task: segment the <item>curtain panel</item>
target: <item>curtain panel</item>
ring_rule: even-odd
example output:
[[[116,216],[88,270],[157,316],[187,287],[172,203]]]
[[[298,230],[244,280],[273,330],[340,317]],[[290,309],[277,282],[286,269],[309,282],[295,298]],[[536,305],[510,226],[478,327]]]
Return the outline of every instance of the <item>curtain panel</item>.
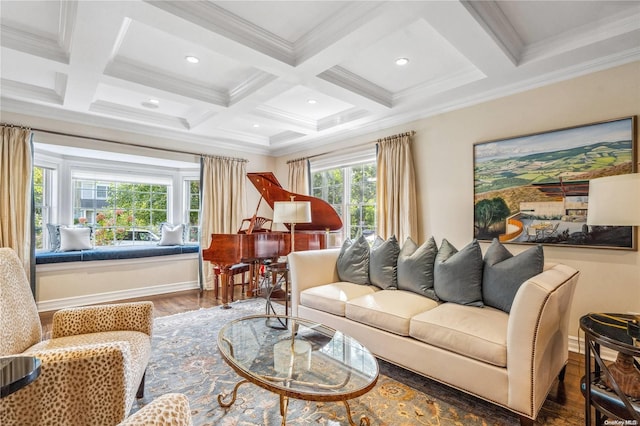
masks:
[[[378,140],[377,149],[377,235],[385,239],[395,235],[401,246],[407,237],[411,237],[414,241],[418,242],[417,235],[417,203],[415,183],[415,175],[411,145],[411,134],[402,134]]]
[[[201,213],[200,244],[201,250],[209,247],[211,242],[211,234],[236,234],[245,216],[246,206],[246,160],[242,159],[203,156],[201,162]],[[211,262],[201,262],[201,285],[203,289],[213,289],[214,283],[214,274]]]
[[[32,217],[32,170],[33,162],[31,142],[32,130],[8,126],[1,126],[2,136],[0,140],[0,247],[10,247],[15,250],[29,278],[31,277],[31,239]]]
[[[310,195],[310,165],[308,159],[299,159],[297,160],[292,160],[288,162],[289,167],[288,178],[288,186],[290,191],[302,195]]]

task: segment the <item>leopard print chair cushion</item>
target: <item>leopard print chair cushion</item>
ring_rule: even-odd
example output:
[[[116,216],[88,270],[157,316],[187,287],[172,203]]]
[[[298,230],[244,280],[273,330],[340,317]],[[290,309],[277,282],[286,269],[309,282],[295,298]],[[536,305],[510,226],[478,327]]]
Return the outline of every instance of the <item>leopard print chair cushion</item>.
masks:
[[[41,361],[41,374],[33,383],[0,400],[0,426],[21,425],[114,425],[122,421],[130,410],[150,357],[153,316],[153,303],[143,302],[65,309],[54,314],[53,339],[40,341],[42,333],[35,303],[25,273],[13,249],[0,248],[0,356],[29,355],[38,357]],[[34,313],[37,325],[23,323],[33,322],[33,315],[20,313],[21,309]]]
[[[185,395],[176,393],[162,395],[125,420],[118,426],[192,426],[192,421],[188,399]]]

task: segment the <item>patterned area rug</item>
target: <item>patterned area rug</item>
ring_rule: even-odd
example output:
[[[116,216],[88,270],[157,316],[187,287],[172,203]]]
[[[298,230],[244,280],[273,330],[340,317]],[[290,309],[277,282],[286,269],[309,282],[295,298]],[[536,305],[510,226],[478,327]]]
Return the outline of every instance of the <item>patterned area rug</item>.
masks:
[[[232,302],[232,309],[211,308],[155,319],[152,355],[147,371],[145,397],[134,403],[132,413],[163,393],[180,392],[188,396],[195,425],[218,425],[265,426],[281,424],[278,396],[252,384],[244,384],[240,386],[235,404],[226,410],[218,406],[217,397],[220,393],[230,393],[240,378],[219,355],[217,348],[217,334],[221,327],[230,320],[244,316],[264,313],[265,302],[262,298]],[[380,376],[376,387],[363,396],[349,401],[355,422],[363,415],[369,416],[372,425],[406,426],[417,425],[519,425],[519,418],[510,412],[380,360]],[[340,403],[319,403],[290,399],[286,424],[293,425],[318,424],[336,426],[349,424],[344,405]],[[536,424],[559,426],[583,424],[582,413],[572,412],[547,399]]]

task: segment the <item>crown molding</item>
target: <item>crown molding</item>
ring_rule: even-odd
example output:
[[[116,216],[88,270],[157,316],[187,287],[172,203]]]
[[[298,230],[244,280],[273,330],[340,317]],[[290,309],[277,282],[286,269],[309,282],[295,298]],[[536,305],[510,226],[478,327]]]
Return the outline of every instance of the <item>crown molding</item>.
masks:
[[[182,80],[174,76],[160,73],[156,70],[144,66],[129,60],[121,58],[116,58],[106,66],[104,74],[116,78],[137,83],[146,86],[188,97],[223,107],[229,107],[229,95],[224,89],[208,87],[194,82]]]
[[[276,108],[264,105],[261,105],[255,108],[257,109],[251,114],[271,120],[275,120],[293,125],[303,130],[314,132],[317,132],[318,128],[317,122],[316,120],[305,117]]]
[[[61,9],[60,14],[58,41],[60,48],[65,52],[67,57],[70,57],[71,45],[77,13],[78,2],[76,1],[61,0],[60,5]]]
[[[355,107],[343,112],[342,112],[329,116],[325,117],[318,121],[318,131],[324,131],[340,125],[343,125],[368,116],[372,114],[368,111]]]
[[[0,27],[0,36],[2,40],[2,46],[15,50],[58,62],[67,65],[69,64],[69,51],[64,49],[57,40],[48,35],[35,33],[26,31],[3,24]]]
[[[217,129],[206,135],[193,134],[185,130],[178,130],[167,128],[162,128],[142,123],[136,123],[87,113],[72,111],[45,105],[29,103],[4,97],[4,91],[1,99],[2,111],[64,122],[91,126],[140,135],[149,138],[162,138],[180,142],[186,153],[201,148],[202,153],[218,153],[222,150],[228,150],[234,152],[242,152],[263,155],[270,155],[268,143],[264,138],[251,138],[244,134]],[[163,149],[163,146],[148,145],[149,148]],[[187,144],[193,144],[194,150],[189,150]]]
[[[33,101],[42,102],[49,104],[62,105],[63,103],[63,98],[59,90],[61,90],[64,85],[63,80],[65,80],[67,76],[57,73],[56,77],[56,88],[54,89],[37,86],[28,84],[5,79],[1,79],[2,93],[2,98],[27,98]]]
[[[139,109],[104,101],[99,100],[92,103],[89,108],[89,111],[98,114],[119,117],[123,119],[152,124],[189,130],[190,126],[185,118],[168,115],[150,111],[143,111]]]
[[[263,53],[277,60],[293,66],[295,62],[295,57],[293,44],[282,38],[260,27],[249,22],[211,2],[199,1],[165,1],[145,0],[145,2],[176,16],[180,17],[201,27],[233,40],[243,45]]]
[[[358,94],[364,97],[388,108],[393,107],[393,94],[385,89],[339,66],[335,66],[318,75],[317,77],[328,82],[332,83],[345,89]]]
[[[521,38],[508,19],[495,1],[471,1],[465,0],[461,3],[470,13],[473,17],[493,39],[514,65],[518,65],[521,59],[525,46]]]
[[[293,47],[293,51],[295,55],[295,66],[302,63],[341,39],[362,25],[363,22],[368,22],[370,14],[376,11],[381,7],[381,3],[375,2],[351,2],[331,16],[326,19],[294,42]]]
[[[486,74],[474,67],[467,69],[461,69],[451,74],[419,84],[410,88],[402,90],[393,95],[393,103],[395,107],[401,102],[405,102],[418,97],[431,96],[457,88],[486,78]]]
[[[247,79],[229,91],[229,106],[235,105],[243,99],[259,90],[273,81],[278,78],[275,75],[260,71],[257,71]]]
[[[637,12],[633,14],[628,13],[615,15],[606,19],[598,21],[599,26],[591,23],[566,32],[555,37],[549,38],[526,46],[521,57],[521,64],[532,62],[555,56],[561,55],[571,51],[617,37],[621,35],[628,34],[640,30],[640,5]],[[636,37],[640,44],[640,36]]]

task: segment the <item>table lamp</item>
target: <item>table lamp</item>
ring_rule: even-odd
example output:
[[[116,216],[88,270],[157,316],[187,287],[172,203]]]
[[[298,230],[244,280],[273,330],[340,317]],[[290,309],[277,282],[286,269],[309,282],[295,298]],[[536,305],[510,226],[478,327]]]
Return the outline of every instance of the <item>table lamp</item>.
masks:
[[[640,226],[640,174],[632,173],[593,179],[589,180],[589,193],[587,217],[587,225],[618,226]],[[640,371],[634,366],[633,357],[619,352],[615,364],[610,367],[610,371],[614,379],[624,393],[636,397],[640,397]],[[636,316],[636,320],[627,320],[627,332],[635,343],[640,339],[640,316]]]
[[[294,201],[294,196],[291,196],[291,201],[278,202],[278,201],[274,202],[274,209],[273,222],[275,223],[290,224],[291,234],[291,252],[295,252],[295,237],[294,239],[295,225],[298,223],[311,223],[311,206],[309,201]]]

